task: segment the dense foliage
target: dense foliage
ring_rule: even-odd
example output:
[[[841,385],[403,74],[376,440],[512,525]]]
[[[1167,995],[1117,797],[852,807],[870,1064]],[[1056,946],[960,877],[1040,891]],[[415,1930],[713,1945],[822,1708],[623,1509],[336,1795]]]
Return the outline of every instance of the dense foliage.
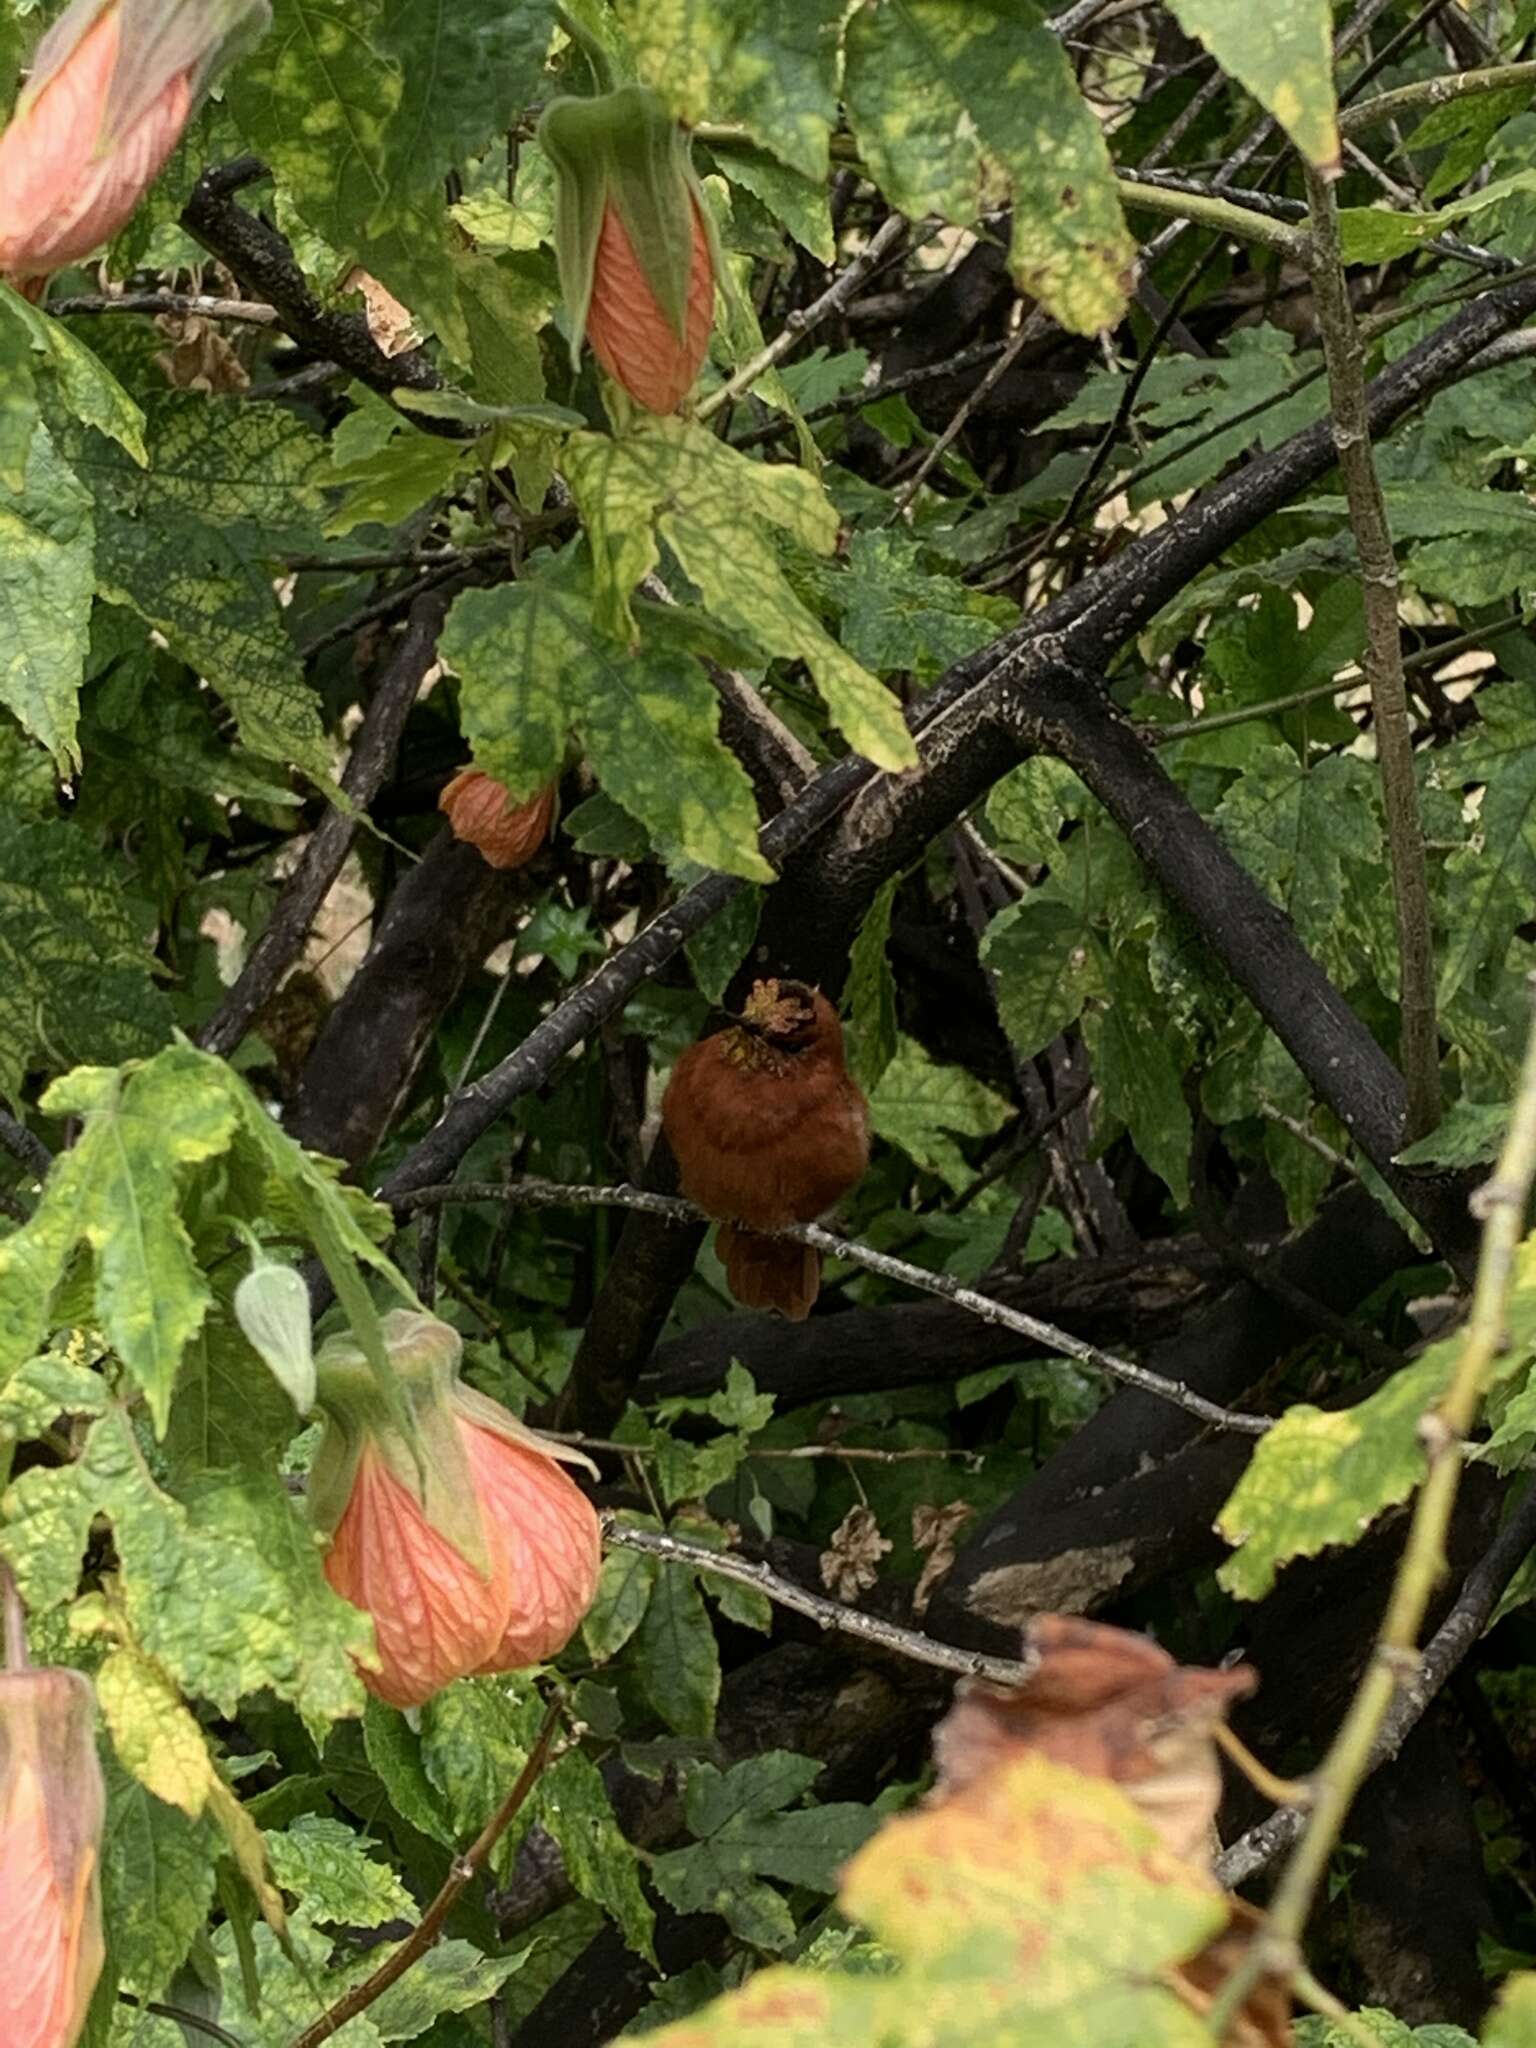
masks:
[[[635,2025],[684,2044],[1186,2043],[1285,2039],[1293,1992],[1303,2041],[1536,2042],[1536,1639],[1530,1623],[1536,1278],[1523,1232],[1536,1082],[1521,1078],[1536,957],[1536,643],[1529,632],[1536,287],[1536,9],[1529,0],[1079,0],[1052,19],[1024,0],[271,0],[114,0],[86,14],[142,58],[140,184],[84,185],[122,162],[46,125],[50,0],[0,0],[0,103],[17,105],[0,172],[0,1230],[0,1582],[37,1663],[86,1675],[100,1724],[105,1826],[86,1769],[45,1770],[84,1901],[98,1833],[104,1966],[80,2037],[93,2048],[596,2045]],[[701,1031],[775,1010],[781,981],[836,1000],[873,1150],[831,1222],[815,1312],[796,1322],[739,1308],[658,1126],[667,1077]],[[1148,1630],[1190,1667],[1167,1694],[1002,1767],[985,1799],[927,1805],[930,1736],[969,1657],[1004,1681],[1042,1610]],[[1314,1827],[1251,1831],[1286,1788],[1230,1780],[1212,1876],[1210,1717],[1178,1771],[1158,1743],[1240,1654],[1261,1678],[1234,1723],[1275,1772],[1324,1771]],[[438,1607],[395,1610],[353,1508],[365,1489],[405,1560],[472,1560]],[[607,1545],[590,1608],[559,1655],[596,1570],[592,1511],[514,1416],[589,1457]],[[56,1682],[0,1674],[0,1856],[22,1749],[4,1702]],[[1267,1950],[1220,1889],[1284,1868]],[[444,1363],[428,1398],[401,1361],[425,1328]],[[19,204],[22,159],[56,182],[35,221]],[[1174,1850],[1149,1785],[1196,1825]],[[10,1894],[0,1937],[41,1952]]]

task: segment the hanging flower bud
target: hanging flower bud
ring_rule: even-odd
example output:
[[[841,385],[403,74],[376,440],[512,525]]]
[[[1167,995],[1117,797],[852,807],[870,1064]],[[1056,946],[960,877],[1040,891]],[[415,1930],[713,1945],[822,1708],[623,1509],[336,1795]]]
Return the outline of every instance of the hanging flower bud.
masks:
[[[655,413],[671,413],[688,393],[704,361],[713,320],[716,263],[712,227],[689,157],[687,138],[652,91],[630,84],[596,99],[559,98],[548,107],[540,123],[539,138],[555,169],[555,242],[561,285],[571,324],[573,363],[585,334],[604,369],[638,404]]]
[[[431,1316],[399,1309],[382,1318],[383,1333],[416,1435],[414,1450],[391,1425],[360,1347],[350,1339],[330,1339],[317,1357],[319,1398],[328,1426],[310,1476],[309,1497],[314,1521],[332,1538],[325,1571],[335,1591],[373,1617],[379,1669],[360,1671],[365,1684],[389,1705],[419,1705],[458,1676],[523,1667],[553,1657],[570,1637],[594,1595],[598,1566],[598,1524],[594,1510],[554,1460],[588,1461],[542,1438],[457,1378],[462,1345],[457,1333]]]
[[[233,1300],[234,1315],[247,1339],[292,1401],[301,1417],[314,1406],[316,1386],[313,1352],[311,1307],[308,1290],[300,1274],[290,1266],[266,1260],[257,1247],[257,1260],[237,1286]]]
[[[477,847],[486,861],[494,868],[512,870],[528,864],[548,836],[555,816],[556,787],[553,783],[524,806],[509,806],[507,787],[472,766],[457,773],[440,794],[439,807],[447,816],[454,836]]]
[[[267,0],[75,0],[41,41],[9,125],[0,137],[0,272],[16,280],[39,279],[88,255],[123,227],[176,145],[201,92],[218,66],[265,29],[269,16]]]
[[[78,1672],[57,1668],[22,1668],[0,1672],[0,2040],[9,2048],[71,2048],[79,2037],[104,1956],[98,1887],[105,1794],[95,1744],[93,1695],[88,1681]]]

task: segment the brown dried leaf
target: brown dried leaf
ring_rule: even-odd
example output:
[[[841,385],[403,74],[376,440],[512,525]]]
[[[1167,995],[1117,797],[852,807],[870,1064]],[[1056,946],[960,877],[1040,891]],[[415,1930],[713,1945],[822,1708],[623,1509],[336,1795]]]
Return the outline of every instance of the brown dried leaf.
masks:
[[[343,292],[359,292],[363,298],[366,322],[373,340],[386,357],[393,357],[406,351],[417,344],[413,315],[381,282],[360,266],[354,266],[343,283]]]
[[[935,1732],[939,1800],[967,1798],[998,1765],[1023,1751],[1034,1751],[1079,1771],[1118,1783],[1174,1853],[1204,1865],[1222,1783],[1213,1730],[1233,1702],[1251,1692],[1258,1680],[1250,1666],[1218,1671],[1180,1667],[1170,1655],[1143,1636],[1070,1616],[1037,1616],[1028,1633],[1027,1649],[1038,1661],[1030,1679],[1013,1689],[971,1679],[958,1686],[954,1704]]]
[[[913,1611],[916,1616],[924,1615],[934,1592],[955,1561],[957,1536],[961,1528],[973,1517],[974,1509],[968,1502],[957,1501],[944,1506],[920,1504],[912,1511],[912,1540],[917,1550],[929,1553],[913,1595]]]
[[[852,1600],[876,1583],[879,1573],[879,1559],[892,1550],[892,1543],[881,1535],[875,1515],[866,1504],[851,1508],[833,1535],[829,1546],[819,1559],[822,1584],[838,1599]]]
[[[249,386],[250,378],[234,349],[216,323],[198,316],[160,315],[154,325],[175,344],[155,357],[155,364],[174,388],[223,395],[243,392]]]

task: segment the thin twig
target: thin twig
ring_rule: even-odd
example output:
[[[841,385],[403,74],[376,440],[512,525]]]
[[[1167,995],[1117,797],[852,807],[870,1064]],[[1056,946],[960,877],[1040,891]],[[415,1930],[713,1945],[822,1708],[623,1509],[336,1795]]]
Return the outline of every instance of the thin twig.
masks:
[[[1236,204],[1212,191],[1201,192],[1122,177],[1115,181],[1123,205],[1154,212],[1272,250],[1290,260],[1303,264],[1308,258],[1308,238],[1305,232],[1265,213]]]
[[[1536,1163],[1536,984],[1529,983],[1531,1022],[1511,1123],[1495,1171],[1472,1198],[1473,1213],[1483,1220],[1483,1241],[1464,1339],[1446,1391],[1420,1419],[1419,1436],[1427,1464],[1375,1649],[1338,1733],[1312,1782],[1314,1801],[1300,1839],[1279,1880],[1263,1931],[1219,1996],[1211,2015],[1211,2030],[1217,2040],[1260,1976],[1271,1970],[1289,1975],[1301,1961],[1301,1934],[1353,1800],[1368,1772],[1402,1686],[1422,1679],[1423,1663],[1416,1641],[1439,1575],[1466,1454],[1464,1441],[1477,1416],[1486,1387],[1506,1342],[1505,1321]]]
[[[240,974],[198,1037],[204,1049],[226,1056],[233,1051],[303,945],[320,906],[341,869],[367,807],[392,769],[403,728],[434,655],[447,599],[436,590],[420,597],[383,673],[357,733],[341,783],[349,808],[331,807],[312,834],[268,922]]]
[[[1390,528],[1370,441],[1360,343],[1343,268],[1337,203],[1332,182],[1309,166],[1304,171],[1312,216],[1314,294],[1332,401],[1333,429],[1359,563],[1367,627],[1365,669],[1371,688],[1396,914],[1399,960],[1402,1067],[1407,1088],[1406,1141],[1422,1137],[1439,1123],[1441,1099],[1431,914],[1399,619],[1399,584]]]
[[[147,291],[92,295],[78,295],[47,302],[45,311],[57,317],[93,316],[118,313],[217,319],[269,327],[281,324],[281,316],[275,307],[266,303],[166,291]]]
[[[1270,1418],[1224,1409],[1176,1381],[1104,1351],[1043,1320],[1004,1305],[950,1278],[838,1236],[816,1224],[805,1224],[778,1234],[896,1282],[950,1301],[992,1325],[1003,1328],[1174,1405],[1219,1428],[1255,1437],[1273,1427]],[[459,1201],[509,1203],[531,1207],[621,1207],[690,1227],[711,1219],[692,1202],[624,1185],[604,1187],[558,1183],[531,1177],[508,1183],[453,1183],[416,1189],[397,1198],[401,1211]]]
[[[1023,1685],[1034,1667],[1029,1663],[965,1651],[861,1610],[818,1594],[774,1572],[770,1566],[729,1551],[719,1551],[662,1533],[618,1522],[610,1512],[603,1515],[604,1540],[610,1547],[630,1550],[730,1580],[756,1590],[771,1601],[814,1620],[823,1630],[848,1635],[916,1662],[960,1675],[981,1677],[1005,1686]]]
[[[348,2021],[371,2006],[439,1940],[449,1914],[466,1887],[484,1866],[497,1842],[520,1810],[548,1764],[565,1709],[558,1695],[549,1705],[531,1751],[511,1791],[465,1854],[456,1857],[444,1882],[414,1930],[367,1979],[340,1997],[320,2019],[295,2038],[290,2048],[317,2048],[335,2035]]]
[[[820,1442],[796,1446],[750,1446],[745,1453],[748,1458],[773,1461],[834,1460],[888,1464],[958,1460],[980,1466],[986,1453],[970,1448],[913,1447],[891,1450],[872,1447]],[[663,1454],[654,1448],[588,1435],[579,1431],[547,1430],[540,1432],[550,1440],[616,1456],[651,1460]]]
[[[889,525],[901,517],[918,493],[927,477],[943,458],[959,435],[975,410],[994,388],[1028,342],[1050,325],[1049,316],[1034,312],[1021,321],[1005,347],[980,381],[967,392],[939,435],[927,449],[912,477],[896,492],[885,523]]]
[[[907,230],[905,217],[892,213],[827,290],[808,306],[790,312],[780,333],[737,370],[728,382],[707,397],[697,409],[696,417],[703,421],[750,389],[757,379],[784,358],[807,332],[847,305],[860,285]]]
[[[1405,111],[1434,108],[1467,96],[1536,84],[1536,62],[1525,61],[1460,73],[1438,75],[1383,93],[1341,111],[1338,123],[1344,136],[1351,136],[1373,125],[1392,120]]]

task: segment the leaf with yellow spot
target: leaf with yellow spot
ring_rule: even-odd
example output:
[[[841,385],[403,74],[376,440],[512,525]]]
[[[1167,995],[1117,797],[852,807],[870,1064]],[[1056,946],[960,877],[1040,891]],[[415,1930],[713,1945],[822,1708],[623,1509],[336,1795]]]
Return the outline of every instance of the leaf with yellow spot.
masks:
[[[848,743],[879,766],[896,771],[916,765],[916,751],[894,695],[830,636],[796,595],[775,552],[773,528],[812,553],[830,554],[837,541],[838,516],[818,481],[802,469],[755,461],[729,448],[695,422],[648,418],[619,440],[587,433],[573,436],[564,455],[566,478],[585,518],[596,568],[598,624],[619,641],[634,639],[631,594],[659,559],[661,540],[673,550],[711,617],[756,644],[765,655],[805,661]]]
[[[1222,1586],[1239,1598],[1260,1599],[1270,1590],[1279,1567],[1294,1557],[1314,1555],[1331,1545],[1354,1543],[1380,1512],[1405,1500],[1424,1476],[1425,1458],[1418,1434],[1420,1420],[1445,1388],[1461,1339],[1457,1336],[1435,1345],[1365,1400],[1348,1409],[1327,1412],[1306,1404],[1294,1405],[1257,1444],[1252,1459],[1218,1517],[1217,1531],[1237,1549],[1217,1573]]]
[[[1341,158],[1333,75],[1332,14],[1329,0],[1291,0],[1284,6],[1255,5],[1253,0],[1168,0],[1169,9],[1186,33],[1198,39],[1216,59],[1272,115],[1304,155],[1319,168],[1335,167]]]

